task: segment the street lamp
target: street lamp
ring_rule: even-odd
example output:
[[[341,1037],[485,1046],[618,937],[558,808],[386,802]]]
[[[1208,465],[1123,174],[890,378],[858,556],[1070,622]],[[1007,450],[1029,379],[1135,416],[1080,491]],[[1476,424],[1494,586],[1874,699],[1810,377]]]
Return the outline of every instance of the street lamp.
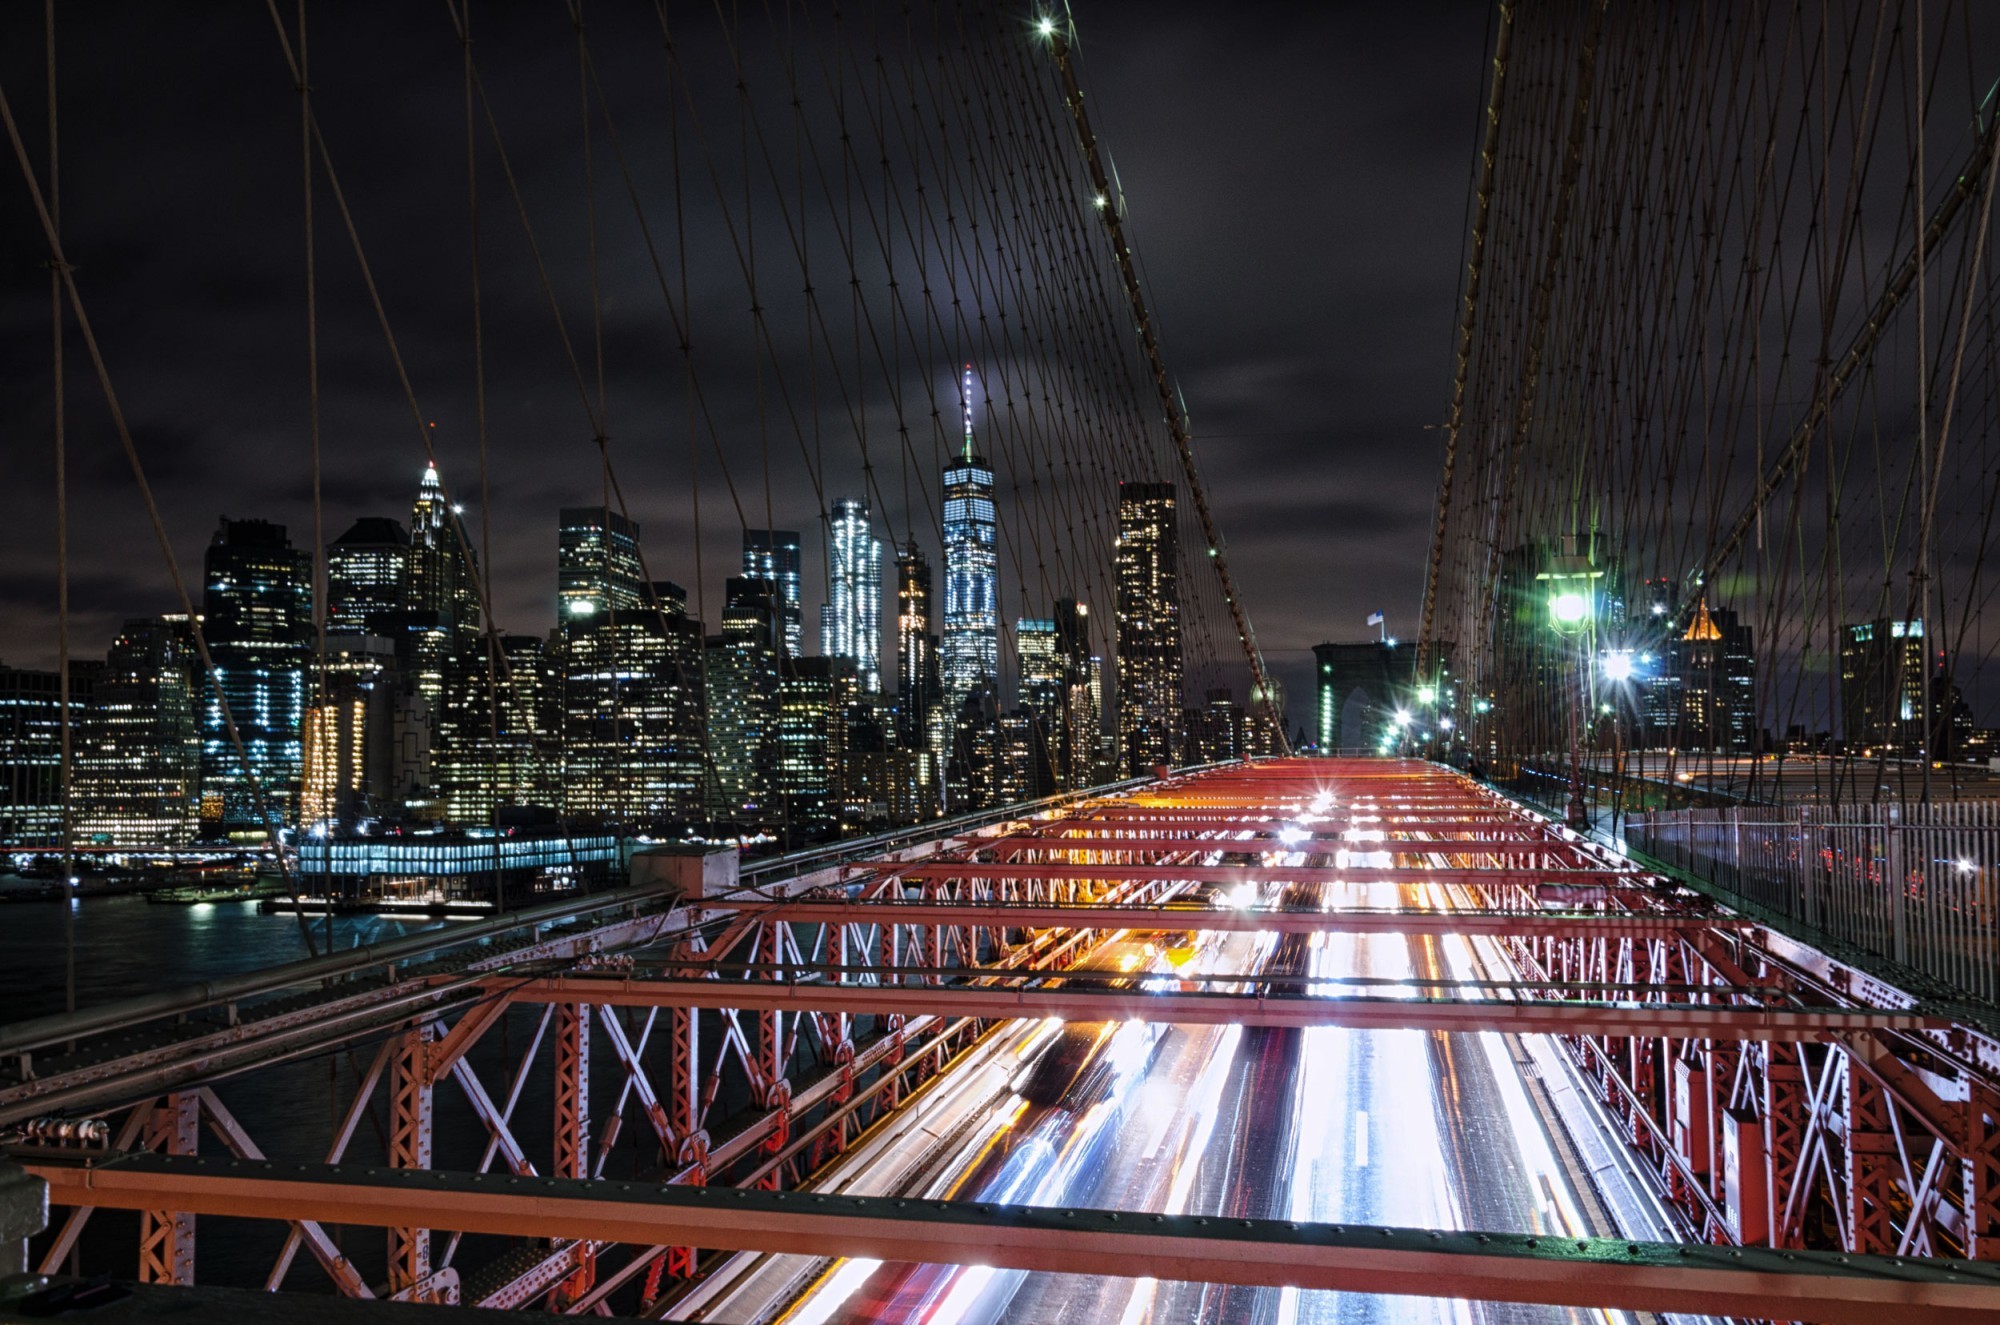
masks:
[[[1565,554],[1554,557],[1549,569],[1536,576],[1549,587],[1548,605],[1550,624],[1559,638],[1572,643],[1571,662],[1576,674],[1569,709],[1570,793],[1565,812],[1566,825],[1581,833],[1589,827],[1589,815],[1583,791],[1582,744],[1597,603],[1596,581],[1606,573],[1592,564],[1591,556],[1576,553],[1574,537],[1566,539]]]

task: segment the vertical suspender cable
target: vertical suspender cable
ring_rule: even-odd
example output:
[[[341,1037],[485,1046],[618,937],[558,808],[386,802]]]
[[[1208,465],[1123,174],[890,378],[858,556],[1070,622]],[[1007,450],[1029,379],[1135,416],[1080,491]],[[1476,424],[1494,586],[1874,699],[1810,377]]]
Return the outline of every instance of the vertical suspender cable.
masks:
[[[313,201],[314,188],[305,0],[297,0],[298,68],[297,88],[301,106],[301,152],[308,387],[308,416],[312,531],[311,607],[315,633],[315,676],[312,691],[314,708],[319,710],[317,721],[308,720],[304,735],[316,733],[322,750],[326,744],[326,610],[327,574],[323,520],[319,390],[317,354],[316,265]],[[328,950],[332,951],[333,906],[331,829],[329,825],[322,886],[325,895],[324,932]],[[310,923],[295,888],[292,905],[311,951]],[[302,741],[301,748],[305,759],[304,778],[312,778],[314,752]],[[322,815],[331,807],[321,806]]]
[[[75,915],[71,891],[74,869],[72,703],[69,658],[69,600],[64,353],[63,273],[59,253],[51,252],[51,310],[58,672],[60,751],[60,827],[65,967],[64,992],[66,1013],[76,1010]],[[45,43],[49,147],[49,210],[52,226],[60,233],[57,78],[53,0],[45,0]]]
[[[1056,63],[1092,183],[1102,204],[1098,206],[1133,313],[1141,343],[1157,389],[1165,423],[1176,452],[1249,669],[1255,689],[1253,702],[1273,731],[1275,749],[1290,755],[1290,745],[1255,637],[1228,568],[1227,559],[1195,461],[1188,426],[1167,372],[1129,244],[1124,235],[1120,210],[1086,111],[1065,32],[1051,26],[1045,33]]]

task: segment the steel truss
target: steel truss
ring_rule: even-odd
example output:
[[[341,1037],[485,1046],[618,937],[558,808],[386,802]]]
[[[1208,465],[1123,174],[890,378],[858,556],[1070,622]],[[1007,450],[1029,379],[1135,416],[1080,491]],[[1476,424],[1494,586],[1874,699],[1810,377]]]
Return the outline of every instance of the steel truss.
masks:
[[[1558,1036],[1698,1243],[1903,1258],[1893,1291],[1840,1262],[1751,1260],[1765,1271],[1720,1281],[1707,1253],[1587,1248],[1518,1274],[1488,1254],[1367,1241],[1379,1271],[1277,1225],[1231,1234],[1235,1251],[1184,1245],[1172,1264],[1134,1249],[1122,1228],[1094,1259],[1040,1232],[1042,1215],[1009,1213],[1013,1252],[978,1242],[984,1263],[1182,1276],[1586,1305],[1873,1321],[1909,1311],[2000,1312],[2000,1280],[1929,1260],[2000,1261],[2000,1041],[1905,992],[1765,929],[1436,767],[1399,761],[1279,761],[1209,771],[862,854],[746,871],[741,889],[696,897],[663,885],[442,939],[200,994],[165,995],[67,1054],[65,1022],[0,1029],[16,1078],[0,1083],[0,1125],[60,1110],[119,1116],[108,1148],[156,1155],[89,1167],[76,1152],[18,1151],[72,1209],[40,1251],[45,1268],[61,1263],[98,1205],[141,1210],[141,1276],[185,1283],[197,1272],[195,1217],[212,1212],[283,1218],[291,1227],[266,1286],[287,1284],[301,1252],[344,1294],[595,1311],[616,1291],[649,1303],[698,1268],[694,1247],[871,1251],[853,1218],[787,1243],[785,1197],[1006,1019],[1034,1016],[1504,1031]],[[1110,933],[1201,930],[1466,934],[1510,963],[1504,977],[1409,998],[1307,997],[1297,988],[1144,992],[1108,988],[1072,966]],[[365,1049],[324,1151],[261,1168],[260,1118],[230,1112],[235,1075],[296,1057]],[[372,1281],[342,1250],[337,1224],[387,1229],[382,1275]],[[460,1273],[465,1233],[521,1238],[507,1255]],[[1353,906],[1358,883],[1398,884],[1399,906]],[[957,1255],[942,1233],[922,1243],[902,1220],[903,1254]],[[642,1217],[595,1208],[637,1191],[659,1208]],[[1216,893],[1250,882],[1264,890],[1250,907],[1218,906]],[[482,1156],[471,1170],[436,1168],[471,1137]],[[925,1226],[991,1214],[956,1208],[924,1211]],[[1311,910],[1273,905],[1301,893],[1322,899]],[[518,1191],[534,1213],[495,1214]],[[222,1150],[199,1154],[204,1123]],[[554,1098],[524,1104],[532,1080]]]

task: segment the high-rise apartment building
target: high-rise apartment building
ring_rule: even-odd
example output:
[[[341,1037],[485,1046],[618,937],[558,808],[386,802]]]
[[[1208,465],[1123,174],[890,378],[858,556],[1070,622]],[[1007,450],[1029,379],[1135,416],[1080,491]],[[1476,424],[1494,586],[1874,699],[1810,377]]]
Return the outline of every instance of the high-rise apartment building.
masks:
[[[942,534],[945,576],[941,662],[944,708],[954,718],[968,696],[984,684],[997,692],[999,669],[997,575],[997,531],[994,498],[994,472],[974,450],[971,417],[971,370],[968,364],[963,382],[964,447],[943,471]]]
[[[610,615],[624,616],[637,613],[646,607],[648,595],[639,555],[639,524],[605,507],[563,508],[559,515],[558,546],[558,624]]]
[[[743,577],[767,580],[775,585],[783,652],[786,656],[797,657],[803,654],[801,593],[802,583],[802,547],[800,533],[791,530],[745,529],[743,533]]]
[[[376,636],[328,636],[321,672],[305,714],[302,732],[303,769],[299,822],[311,827],[352,829],[368,819],[400,819],[408,803],[428,799],[432,784],[432,711],[425,695],[400,672],[391,642]]]
[[[77,842],[164,847],[185,845],[194,838],[199,807],[201,738],[198,693],[199,662],[187,627],[158,618],[129,619],[112,645],[73,743],[73,831]]]
[[[203,627],[215,671],[205,692],[202,728],[202,816],[205,827],[247,832],[286,823],[295,812],[302,768],[302,736],[312,644],[311,559],[307,551],[293,547],[283,526],[262,520],[223,520],[204,557]]]
[[[828,537],[828,600],[821,608],[821,651],[824,656],[846,658],[854,663],[862,694],[880,693],[881,587],[880,544],[872,532],[869,507],[862,501],[842,497],[832,504]]]
[[[410,575],[411,552],[409,536],[399,522],[385,517],[363,517],[328,546],[326,556],[326,630],[329,635],[355,636],[378,633],[370,627],[371,620],[403,609]]]
[[[896,732],[898,744],[908,750],[924,750],[940,761],[948,745],[948,729],[943,712],[938,638],[934,628],[933,581],[930,565],[913,541],[905,546],[897,558],[897,679]]]
[[[1171,483],[1122,482],[1119,486],[1116,567],[1119,734],[1123,768],[1132,775],[1156,765],[1176,763],[1181,750],[1183,666],[1178,583],[1178,534],[1176,489]]]
[[[412,508],[404,604],[410,611],[438,613],[454,635],[468,637],[478,634],[481,618],[472,551],[463,539],[460,508],[447,503],[436,466],[427,466]]]

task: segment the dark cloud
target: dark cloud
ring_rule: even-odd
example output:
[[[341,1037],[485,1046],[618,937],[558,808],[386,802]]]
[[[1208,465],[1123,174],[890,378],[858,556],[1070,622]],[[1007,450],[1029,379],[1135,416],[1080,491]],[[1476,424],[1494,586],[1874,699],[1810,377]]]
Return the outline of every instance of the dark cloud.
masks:
[[[1469,1],[1386,7],[1077,2],[1082,67],[1099,133],[1110,147],[1172,367],[1198,429],[1201,463],[1262,641],[1301,704],[1312,642],[1360,635],[1367,611],[1414,619],[1427,544],[1449,362],[1470,146],[1481,94],[1487,6]],[[63,8],[64,224],[86,299],[184,569],[194,574],[218,515],[268,515],[309,536],[297,103],[263,11],[130,5]],[[678,338],[608,143],[595,144],[608,435],[655,573],[689,583],[713,617],[741,519],[815,531],[819,498],[864,487],[851,418],[864,427],[886,524],[923,528],[937,460],[957,429],[953,382],[923,376],[912,329],[857,325],[845,300],[843,244],[828,227],[805,230],[824,324],[809,326],[790,235],[765,212],[755,237],[763,261],[777,363],[757,364],[736,236],[705,212],[690,219],[685,305],[672,226],[675,132],[690,185],[706,191],[704,152],[727,167],[747,148],[732,102],[676,103],[655,30],[609,6],[593,19],[594,50],[675,304],[692,326],[703,401],[690,412]],[[497,608],[508,629],[542,631],[551,612],[555,507],[598,501],[602,476],[576,374],[596,397],[574,45],[560,6],[481,6],[477,51],[577,365],[573,369],[497,161],[481,148],[487,427]],[[459,51],[440,7],[359,4],[315,7],[311,82],[417,404],[456,495],[470,504],[478,489]],[[52,657],[47,300],[43,247],[10,162],[0,201],[0,515],[12,552],[0,590],[0,657],[36,663]],[[361,514],[407,515],[423,444],[329,193],[318,194],[323,487],[329,537]],[[70,363],[79,650],[100,651],[119,618],[169,606],[170,587],[87,365],[73,343]],[[0,78],[32,143],[42,141],[39,6],[0,16]],[[1089,546],[1053,547],[1017,528],[1002,579],[1098,576]],[[744,78],[763,94],[758,131],[792,161],[781,65],[754,55]],[[835,357],[871,337],[901,357],[901,379],[842,377]],[[886,206],[847,236],[864,279],[884,272],[874,235],[908,223]],[[687,67],[726,71],[728,51],[689,21],[677,35]],[[1102,512],[1110,494],[1056,485],[1053,501]],[[703,543],[694,545],[689,466],[701,474]],[[824,495],[813,492],[800,451],[827,456]],[[830,137],[806,172],[842,173]],[[1068,278],[1052,265],[1026,269],[1049,287]],[[827,33],[833,20],[809,7],[799,20]]]

